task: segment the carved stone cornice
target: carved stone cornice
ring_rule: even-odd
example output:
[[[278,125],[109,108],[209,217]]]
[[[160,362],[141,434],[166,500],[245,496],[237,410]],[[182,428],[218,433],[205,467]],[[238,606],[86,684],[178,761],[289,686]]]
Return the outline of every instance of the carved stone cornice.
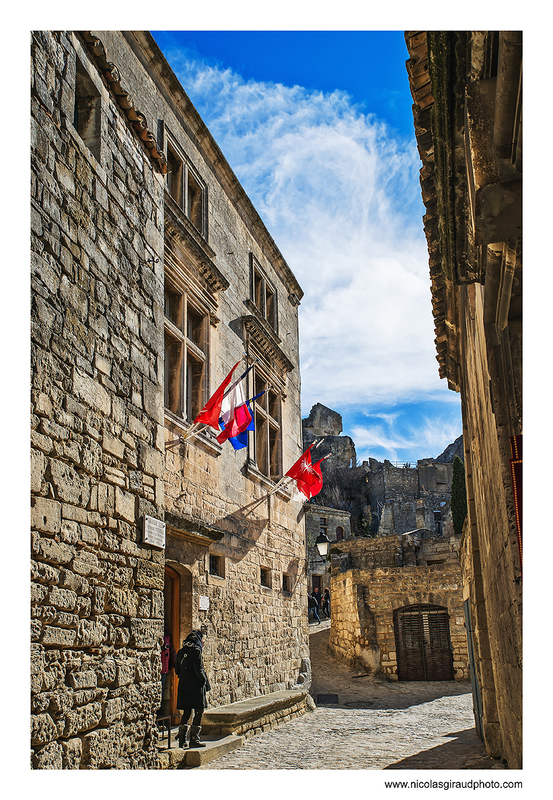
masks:
[[[216,266],[212,259],[215,257],[215,253],[197,232],[170,195],[166,191],[165,196],[165,231],[166,237],[175,239],[182,243],[183,247],[193,260],[197,270],[202,276],[213,293],[226,290],[231,286],[229,282]]]
[[[242,316],[245,331],[264,358],[278,366],[282,372],[290,372],[294,369],[294,365],[285,354],[280,347],[281,340],[273,331],[267,322],[258,316],[253,314]],[[250,300],[245,302],[247,306],[253,305]]]
[[[442,159],[444,148],[444,141],[436,142],[435,121],[436,110],[434,92],[429,65],[429,51],[427,31],[409,31],[404,35],[410,57],[406,64],[413,101],[413,112],[416,140],[421,161],[420,180],[422,198],[426,211],[423,220],[428,251],[436,350],[440,378],[447,378],[450,389],[459,391],[460,381],[457,328],[458,310],[457,285],[455,270],[452,266],[455,262],[455,246],[448,233],[456,228],[451,213],[454,204],[443,196],[451,187],[439,184],[441,175],[445,174]]]
[[[121,75],[116,64],[108,60],[105,48],[101,40],[90,31],[77,31],[83,42],[105,85],[110,92],[143,146],[147,154],[162,175],[167,173],[167,164],[165,156],[162,150],[158,149],[156,139],[149,129],[145,115],[136,108],[132,97],[121,84]]]

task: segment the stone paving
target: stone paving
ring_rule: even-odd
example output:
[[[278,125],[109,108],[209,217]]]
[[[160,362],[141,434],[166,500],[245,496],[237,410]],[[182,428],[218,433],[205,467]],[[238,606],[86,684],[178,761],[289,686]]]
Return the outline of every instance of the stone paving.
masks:
[[[292,770],[301,769],[324,770],[353,770],[418,769],[425,770],[504,769],[503,763],[487,757],[484,746],[475,733],[470,684],[465,682],[387,682],[365,674],[360,674],[331,657],[327,649],[330,621],[310,625],[310,645],[313,671],[312,696],[319,703],[316,710],[269,732],[248,739],[242,747],[198,769],[207,770]],[[338,695],[321,704],[322,695]]]

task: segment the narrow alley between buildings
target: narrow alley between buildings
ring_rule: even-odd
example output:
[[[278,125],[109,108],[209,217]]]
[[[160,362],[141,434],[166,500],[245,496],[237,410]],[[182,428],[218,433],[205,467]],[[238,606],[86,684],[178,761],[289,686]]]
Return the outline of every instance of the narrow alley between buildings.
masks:
[[[464,682],[388,682],[356,671],[332,658],[327,649],[330,621],[309,625],[313,678],[311,694],[317,705],[316,710],[270,731],[247,739],[242,747],[199,767],[204,770],[265,769],[377,770],[392,769],[450,770],[469,769],[503,769],[503,763],[487,757],[484,746],[475,731],[470,683]]]

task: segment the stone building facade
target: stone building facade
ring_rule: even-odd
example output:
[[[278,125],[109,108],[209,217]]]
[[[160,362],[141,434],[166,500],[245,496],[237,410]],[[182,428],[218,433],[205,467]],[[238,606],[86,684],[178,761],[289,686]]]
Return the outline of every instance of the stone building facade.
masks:
[[[465,626],[461,572],[459,561],[459,537],[434,537],[430,531],[421,528],[408,534],[383,536],[367,539],[353,539],[333,546],[331,587],[332,613],[329,647],[331,653],[359,670],[382,674],[389,680],[469,680],[469,664]]]
[[[325,589],[330,589],[330,572],[326,558],[321,556],[315,543],[318,536],[323,533],[331,543],[340,542],[349,539],[351,535],[350,524],[350,516],[349,512],[334,508],[317,505],[313,503],[304,503],[306,542],[308,565],[308,589],[313,590],[318,587],[321,597]]]
[[[147,32],[37,31],[32,35],[32,340],[32,540],[32,624],[31,628],[32,766],[39,769],[157,768],[155,715],[162,703],[160,650],[164,629],[170,633],[176,650],[192,626],[206,629],[205,660],[212,686],[208,701],[214,706],[295,688],[308,672],[305,543],[301,507],[285,490],[266,496],[301,451],[297,308],[303,292],[213,139],[151,37]],[[181,438],[204,403],[238,361],[235,378],[247,369],[247,397],[266,391],[252,406],[256,427],[242,450],[218,441],[207,429],[183,443]],[[170,674],[163,703],[176,722],[176,680]]]
[[[424,221],[428,247],[439,373],[461,397],[468,507],[468,517],[461,546],[467,619],[473,651],[477,727],[490,755],[504,758],[511,769],[522,768],[522,531],[521,522],[522,416],[522,33],[515,31],[411,31],[405,33],[409,57],[407,65],[413,99],[414,125],[422,164],[421,189],[426,211]]]
[[[469,680],[469,668],[459,551],[459,537],[454,535],[450,506],[453,458],[462,451],[462,436],[437,457],[418,460],[416,465],[383,463],[372,458],[358,467],[353,439],[343,436],[341,415],[317,403],[303,422],[304,449],[317,441],[314,459],[332,452],[332,457],[323,462],[324,487],[314,502],[304,504],[309,564],[310,586],[331,589],[332,620],[329,647],[334,656],[358,668],[385,675],[389,680],[406,679],[425,680],[444,679]],[[329,561],[322,560],[314,544],[321,531],[331,540]],[[338,514],[348,518],[347,528]]]

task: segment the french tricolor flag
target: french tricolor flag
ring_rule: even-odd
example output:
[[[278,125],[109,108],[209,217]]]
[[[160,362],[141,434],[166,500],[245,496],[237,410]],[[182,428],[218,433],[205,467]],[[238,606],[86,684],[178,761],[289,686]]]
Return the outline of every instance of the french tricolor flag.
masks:
[[[225,427],[217,437],[217,441],[221,444],[228,439],[236,437],[247,429],[252,421],[252,417],[244,395],[242,381],[239,381],[223,399],[221,409],[220,424]]]

